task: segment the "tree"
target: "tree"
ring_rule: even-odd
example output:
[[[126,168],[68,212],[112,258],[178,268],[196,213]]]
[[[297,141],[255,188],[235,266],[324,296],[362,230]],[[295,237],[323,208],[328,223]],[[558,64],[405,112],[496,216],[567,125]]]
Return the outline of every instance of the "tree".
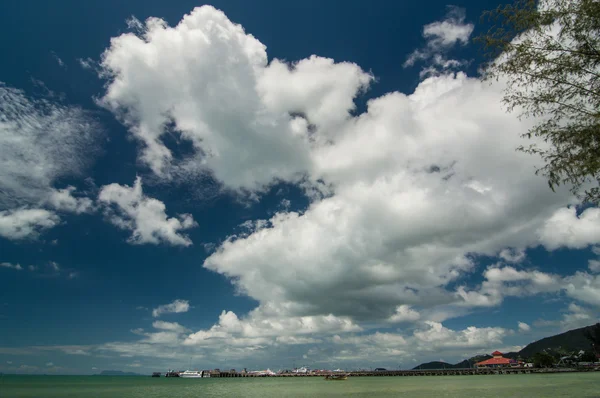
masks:
[[[584,332],[585,337],[590,341],[592,348],[593,351],[596,356],[600,356],[600,323],[598,323],[586,330]]]
[[[593,352],[587,351],[579,357],[579,362],[595,362],[596,360],[596,356]]]
[[[542,367],[551,367],[554,363],[554,357],[551,355],[545,352],[538,352],[533,355],[532,360],[534,366],[539,368]]]
[[[517,111],[520,117],[533,117],[537,122],[523,137],[529,139],[536,137],[542,141],[517,148],[526,153],[541,156],[545,164],[535,172],[546,177],[551,190],[562,184],[570,185],[573,193],[585,202],[600,203],[600,2],[595,0],[516,0],[515,2],[484,13],[493,25],[487,32],[476,39],[484,46],[488,61],[482,75],[483,80],[503,78],[507,83],[503,100],[509,111]]]

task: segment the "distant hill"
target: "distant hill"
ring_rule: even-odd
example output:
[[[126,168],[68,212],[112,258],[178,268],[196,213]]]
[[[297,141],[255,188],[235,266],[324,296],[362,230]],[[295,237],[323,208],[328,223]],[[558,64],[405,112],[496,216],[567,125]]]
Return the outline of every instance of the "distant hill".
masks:
[[[590,343],[585,336],[585,331],[592,328],[594,325],[572,330],[553,336],[547,337],[529,344],[519,352],[509,352],[502,355],[507,358],[514,359],[520,358],[525,359],[532,357],[536,353],[545,351],[551,353],[555,353],[564,355],[572,352],[581,350],[588,351],[591,349]],[[466,368],[472,367],[475,363],[491,358],[491,355],[480,355],[464,360],[456,364],[452,364],[436,361],[421,364],[413,369],[433,370],[439,369]]]
[[[140,374],[132,372],[126,372],[115,370],[103,370],[97,375],[104,376],[140,376]]]
[[[548,337],[532,343],[523,348],[519,353],[522,357],[531,357],[534,353],[545,351],[569,353],[573,351],[578,351],[582,350],[587,351],[591,349],[590,343],[585,336],[585,331],[591,329],[593,325],[573,330],[553,336]]]
[[[447,369],[454,368],[454,365],[444,362],[438,361],[434,361],[432,362],[424,363],[414,368],[415,369],[424,370],[428,370]]]

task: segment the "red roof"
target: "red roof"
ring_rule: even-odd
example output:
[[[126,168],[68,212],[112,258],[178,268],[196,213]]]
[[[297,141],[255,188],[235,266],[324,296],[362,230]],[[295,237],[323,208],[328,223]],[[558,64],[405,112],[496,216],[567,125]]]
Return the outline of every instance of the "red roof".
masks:
[[[492,356],[500,356],[504,355],[502,353],[498,351],[494,351],[492,354]]]
[[[507,358],[493,358],[486,360],[475,364],[478,366],[487,365],[507,365],[517,361],[515,361]]]

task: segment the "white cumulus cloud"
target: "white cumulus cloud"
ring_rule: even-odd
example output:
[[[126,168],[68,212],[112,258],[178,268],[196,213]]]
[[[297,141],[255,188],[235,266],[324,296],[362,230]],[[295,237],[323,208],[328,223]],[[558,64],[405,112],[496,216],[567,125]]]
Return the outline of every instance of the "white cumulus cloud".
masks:
[[[190,246],[192,242],[187,235],[180,232],[198,226],[191,214],[182,214],[175,217],[168,218],[166,214],[166,207],[163,202],[145,195],[142,190],[142,177],[137,177],[133,187],[123,186],[115,183],[103,186],[99,194],[98,201],[106,206],[108,218],[114,225],[126,230],[130,230],[132,234],[128,241],[133,244],[154,244],[165,243],[173,245]]]
[[[438,348],[453,347],[486,347],[493,343],[500,344],[503,338],[511,332],[507,329],[495,327],[479,328],[471,326],[461,331],[456,331],[446,328],[441,323],[430,321],[425,322],[428,327],[414,332],[416,339],[427,344],[429,349],[433,350]]]
[[[55,189],[51,191],[47,200],[47,204],[59,211],[65,211],[78,214],[90,212],[92,211],[94,206],[92,199],[85,197],[77,197],[73,195],[76,190],[76,188],[72,186],[68,186],[67,188],[61,189]]]
[[[420,314],[409,306],[405,305],[401,305],[396,308],[395,313],[388,320],[393,323],[408,322],[412,322],[416,321],[420,319]]]
[[[478,288],[469,291],[462,287],[457,288],[456,296],[462,299],[461,305],[472,307],[479,307],[496,306],[502,303],[504,297],[525,297],[538,294],[562,292],[571,298],[590,305],[600,307],[600,275],[592,275],[586,272],[578,271],[571,275],[562,276],[555,274],[546,273],[536,270],[519,270],[511,266],[498,267],[490,265],[483,274],[485,280]]]
[[[271,308],[262,307],[252,311],[245,319],[239,319],[237,315],[230,311],[223,311],[219,318],[219,322],[207,330],[201,330],[189,335],[184,342],[185,345],[211,345],[218,341],[222,344],[243,346],[248,345],[261,345],[277,342],[291,344],[306,343],[305,339],[298,339],[298,336],[317,334],[317,335],[361,331],[362,329],[348,318],[331,315],[295,317],[283,317],[276,313],[271,312]]]
[[[600,246],[596,246],[592,248],[592,252],[599,257],[598,259],[590,259],[588,262],[588,268],[593,272],[600,272],[600,250]]]
[[[568,192],[551,193],[543,180],[522,170],[533,169],[538,159],[514,151],[521,141],[517,134],[528,127],[498,107],[501,97],[496,88],[459,74],[428,78],[411,94],[392,93],[368,102],[368,112],[348,121],[337,131],[335,143],[312,149],[313,177],[332,183],[334,194],[311,204],[303,213],[281,212],[262,223],[250,235],[228,239],[204,262],[205,267],[231,277],[240,291],[261,302],[297,302],[301,314],[333,314],[383,319],[391,317],[398,305],[432,307],[452,302],[453,298],[443,287],[472,269],[471,253],[496,255],[506,248],[527,246],[536,243],[535,231],[557,210],[570,200]],[[520,256],[513,252],[511,259],[515,262]]]
[[[528,332],[532,329],[531,328],[527,323],[523,322],[518,322],[518,327],[519,331],[524,332]]]
[[[353,63],[334,63],[331,59],[312,57],[288,66],[277,59],[269,64],[264,45],[210,5],[195,9],[172,28],[162,19],[148,18],[140,36],[130,33],[114,38],[102,58],[102,76],[108,79],[107,90],[100,103],[115,113],[143,145],[141,158],[159,177],[168,178],[184,174],[210,171],[220,181],[230,188],[260,190],[275,179],[299,180],[310,166],[309,148],[311,144],[308,131],[313,126],[332,126],[348,117],[348,112],[354,108],[353,98],[373,78]],[[160,139],[174,129],[193,147],[195,154],[178,160]]]
[[[60,218],[52,212],[42,209],[18,209],[10,210],[0,211],[0,236],[12,240],[16,240],[28,238],[36,238],[43,230],[51,228],[55,226],[60,222]]]
[[[544,224],[538,231],[540,241],[547,249],[552,250],[562,247],[566,247],[574,249],[581,249],[591,245],[600,243],[600,208],[588,208],[578,215],[575,206],[557,210]]]

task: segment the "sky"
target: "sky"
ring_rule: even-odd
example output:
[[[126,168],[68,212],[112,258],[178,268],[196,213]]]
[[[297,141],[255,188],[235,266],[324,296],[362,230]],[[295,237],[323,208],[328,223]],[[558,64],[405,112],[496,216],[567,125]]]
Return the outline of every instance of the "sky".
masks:
[[[417,2],[308,0],[301,2],[223,0],[219,1],[100,0],[51,2],[32,0],[0,3],[0,168],[0,373],[91,374],[110,369],[144,373],[191,367],[201,369],[375,368],[407,369],[432,359],[453,362],[495,350],[514,351],[542,337],[597,322],[600,303],[600,210],[582,205],[564,186],[552,193],[543,177],[534,175],[540,159],[514,150],[525,141],[520,136],[536,122],[506,111],[501,99],[505,81],[480,82],[481,50],[472,40],[488,28],[480,14],[499,5],[496,1]]]

